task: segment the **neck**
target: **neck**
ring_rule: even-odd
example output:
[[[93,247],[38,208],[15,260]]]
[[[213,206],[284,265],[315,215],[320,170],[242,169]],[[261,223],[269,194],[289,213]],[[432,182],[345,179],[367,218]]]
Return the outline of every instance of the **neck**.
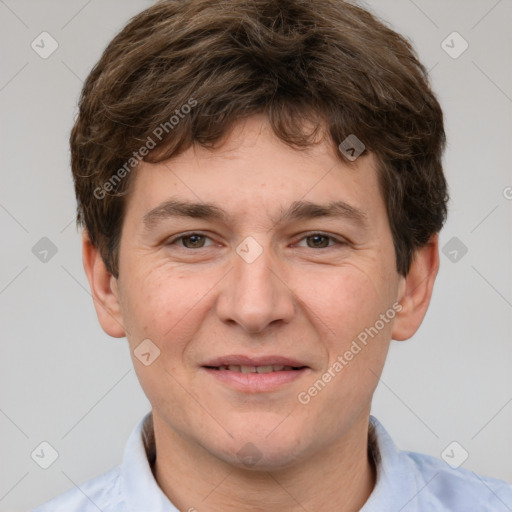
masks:
[[[162,490],[179,510],[206,512],[252,511],[261,512],[280,508],[292,512],[308,510],[336,510],[340,512],[352,512],[360,510],[372,492],[376,481],[376,470],[373,459],[368,450],[368,414],[355,421],[345,436],[292,467],[267,471],[255,471],[231,466],[200,447],[192,445],[177,433],[173,431],[158,417],[154,418],[154,431],[157,454],[153,470],[156,479]]]

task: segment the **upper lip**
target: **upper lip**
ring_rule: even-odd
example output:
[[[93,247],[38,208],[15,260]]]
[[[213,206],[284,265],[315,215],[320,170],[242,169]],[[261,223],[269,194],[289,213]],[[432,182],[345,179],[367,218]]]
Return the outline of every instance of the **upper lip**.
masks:
[[[203,364],[202,366],[216,367],[233,365],[246,366],[260,366],[279,365],[297,367],[308,367],[305,364],[297,360],[277,355],[258,356],[232,355],[227,355],[212,359]]]

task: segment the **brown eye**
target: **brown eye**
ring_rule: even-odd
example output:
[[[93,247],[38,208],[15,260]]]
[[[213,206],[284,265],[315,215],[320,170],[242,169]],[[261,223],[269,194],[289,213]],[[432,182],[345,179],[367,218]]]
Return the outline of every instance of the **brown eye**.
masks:
[[[188,248],[200,248],[204,246],[204,241],[205,237],[202,235],[195,234],[191,235],[182,237],[183,245]],[[186,242],[189,241],[190,243]]]
[[[323,233],[310,233],[303,237],[300,242],[302,242],[302,240],[306,240],[307,246],[301,245],[303,247],[319,249],[324,249],[331,248],[335,246],[341,246],[346,245],[345,241]]]
[[[305,238],[312,241],[312,245],[310,245],[310,247],[317,248],[321,248],[328,247],[329,245],[329,238],[331,238],[324,235],[312,235]]]
[[[180,244],[179,245],[180,248],[191,249],[196,249],[203,248],[207,247],[213,244],[205,245],[205,241],[210,239],[207,236],[199,233],[189,233],[191,234],[182,235],[174,238],[168,241],[166,245],[171,246]]]

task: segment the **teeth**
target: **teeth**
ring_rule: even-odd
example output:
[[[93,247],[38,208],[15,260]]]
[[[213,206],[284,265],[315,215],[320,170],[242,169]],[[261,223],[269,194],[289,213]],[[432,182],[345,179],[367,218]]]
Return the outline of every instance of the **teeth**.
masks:
[[[293,366],[275,365],[249,366],[239,365],[223,365],[218,367],[219,370],[228,370],[238,372],[245,374],[252,373],[257,373],[262,374],[281,371],[289,371],[293,370]]]
[[[269,365],[265,366],[258,366],[257,369],[257,373],[263,374],[264,373],[269,373],[273,371],[274,371],[272,365]]]

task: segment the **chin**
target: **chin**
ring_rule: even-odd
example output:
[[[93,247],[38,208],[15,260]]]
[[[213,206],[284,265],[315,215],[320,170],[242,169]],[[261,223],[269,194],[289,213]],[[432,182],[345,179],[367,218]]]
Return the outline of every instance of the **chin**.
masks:
[[[266,446],[257,446],[249,441],[236,451],[223,454],[223,458],[226,463],[239,469],[253,472],[274,471],[284,470],[291,467],[297,463],[298,459],[296,450],[293,446],[286,447],[280,446],[279,448]]]
[[[281,432],[274,431],[276,424],[269,428],[263,428],[260,423],[257,429],[251,428],[244,432],[238,430],[234,438],[229,440],[228,444],[223,447],[218,446],[211,452],[228,464],[238,468],[253,471],[274,471],[288,468],[294,465],[300,457],[302,441],[300,436],[287,431],[283,428]]]

